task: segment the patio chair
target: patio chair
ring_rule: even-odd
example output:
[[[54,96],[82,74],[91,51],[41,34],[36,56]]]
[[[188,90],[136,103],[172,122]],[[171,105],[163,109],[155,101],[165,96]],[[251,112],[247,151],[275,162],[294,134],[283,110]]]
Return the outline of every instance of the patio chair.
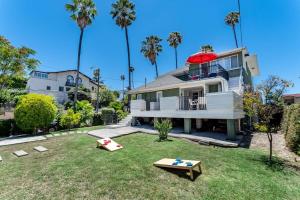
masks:
[[[194,108],[198,109],[197,108],[198,101],[194,101],[191,99],[189,99],[189,110],[194,110]]]

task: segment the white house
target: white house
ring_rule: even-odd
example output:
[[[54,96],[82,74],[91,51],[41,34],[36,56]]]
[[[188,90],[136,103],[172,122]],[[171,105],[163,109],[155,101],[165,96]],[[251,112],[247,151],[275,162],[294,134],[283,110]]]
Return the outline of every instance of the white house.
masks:
[[[58,103],[62,104],[69,101],[67,93],[71,88],[75,86],[76,70],[64,70],[66,71],[48,72],[36,71],[32,71],[26,87],[29,93],[34,93],[50,95],[54,97]],[[90,78],[86,75],[80,72],[79,77],[79,82],[78,80],[79,85],[90,90],[93,98],[96,96],[97,83]]]
[[[259,74],[259,70],[256,55],[250,56],[246,48],[239,48],[224,52],[217,53],[217,58],[209,62],[204,62],[200,64],[187,64],[186,66],[170,72],[159,77],[152,82],[131,91],[129,92],[137,99],[131,101],[131,113],[133,117],[145,123],[152,121],[156,118],[167,118],[171,119],[174,125],[179,125],[184,126],[185,133],[190,133],[192,129],[207,130],[215,130],[222,129],[227,131],[228,137],[234,139],[237,131],[240,129],[240,120],[244,117],[242,97],[246,87],[252,87],[252,77]]]

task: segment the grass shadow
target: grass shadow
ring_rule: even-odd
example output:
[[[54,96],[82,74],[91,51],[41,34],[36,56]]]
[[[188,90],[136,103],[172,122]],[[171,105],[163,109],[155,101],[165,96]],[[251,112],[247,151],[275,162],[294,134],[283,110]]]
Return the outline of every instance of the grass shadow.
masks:
[[[180,178],[183,178],[191,181],[195,181],[202,173],[198,171],[194,170],[193,171],[193,175],[194,179],[192,180],[188,174],[189,173],[188,170],[184,170],[180,169],[181,170],[170,168],[157,167],[169,173],[175,174],[176,175]]]
[[[275,172],[282,172],[284,173],[287,169],[291,169],[298,173],[300,172],[300,166],[292,163],[286,160],[274,156],[273,155],[271,163],[269,160],[269,158],[267,155],[263,155],[258,158],[252,160],[257,161],[263,163],[267,168]]]

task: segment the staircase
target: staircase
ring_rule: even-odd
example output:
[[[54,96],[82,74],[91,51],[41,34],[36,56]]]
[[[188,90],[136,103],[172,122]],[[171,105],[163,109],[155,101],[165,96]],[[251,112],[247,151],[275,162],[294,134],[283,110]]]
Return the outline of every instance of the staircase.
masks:
[[[132,115],[130,114],[127,115],[127,116],[116,124],[106,126],[109,128],[118,128],[122,127],[131,126],[132,119]]]

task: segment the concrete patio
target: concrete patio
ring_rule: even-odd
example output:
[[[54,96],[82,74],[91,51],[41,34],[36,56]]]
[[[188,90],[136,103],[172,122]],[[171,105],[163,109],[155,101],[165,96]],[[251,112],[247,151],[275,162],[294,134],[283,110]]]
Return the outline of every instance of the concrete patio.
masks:
[[[177,128],[173,128],[169,134],[170,137],[183,138],[191,140],[197,142],[201,144],[218,146],[227,147],[238,147],[242,139],[242,135],[238,135],[236,141],[232,141],[226,140],[227,135],[225,133],[209,132],[193,132],[190,134],[185,134],[183,133],[183,129]],[[130,134],[141,132],[149,134],[157,134],[159,133],[150,126],[140,126],[136,127],[126,126],[127,127],[111,128],[107,128],[96,130],[94,130],[87,133],[90,135],[99,138],[113,138]]]

